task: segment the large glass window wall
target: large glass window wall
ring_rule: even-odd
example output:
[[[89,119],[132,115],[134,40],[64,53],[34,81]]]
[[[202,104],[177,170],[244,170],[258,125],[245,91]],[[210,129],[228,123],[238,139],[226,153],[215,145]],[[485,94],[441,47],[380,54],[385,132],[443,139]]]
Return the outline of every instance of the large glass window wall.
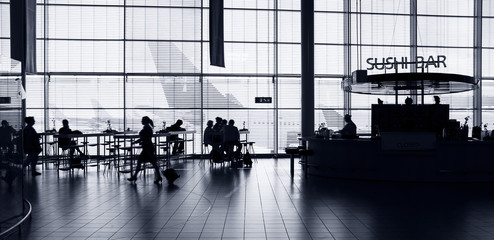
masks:
[[[201,133],[207,121],[218,116],[235,120],[239,129],[244,126],[250,130],[249,140],[256,141],[256,153],[275,153],[290,145],[297,144],[296,136],[300,130],[300,50],[300,0],[225,0],[225,68],[209,66],[209,1],[133,0],[38,0],[37,19],[37,59],[38,73],[27,78],[27,113],[38,118],[38,132],[61,126],[61,119],[69,119],[72,128],[84,131],[103,131],[109,119],[116,130],[140,129],[140,118],[146,114],[155,121],[156,128],[174,123],[176,119],[184,119],[186,129],[196,129],[196,146],[200,146]],[[490,1],[482,0],[482,40],[480,46],[475,43],[476,1],[472,0],[373,0],[369,1],[315,0],[315,129],[322,122],[336,130],[343,126],[342,115],[349,109],[361,133],[370,132],[370,106],[379,98],[388,103],[395,103],[395,96],[343,94],[340,83],[351,71],[368,68],[367,58],[375,58],[447,55],[447,67],[422,69],[416,71],[443,72],[474,76],[474,66],[482,65],[481,73],[475,77],[484,80],[480,91],[483,122],[494,124],[494,110],[490,88],[494,88],[494,73],[490,68],[494,53],[493,35],[490,30],[494,22],[494,6]],[[10,60],[9,0],[0,2],[0,71],[10,73],[20,72],[20,64]],[[459,94],[441,95],[442,102],[451,105],[451,117],[459,119],[473,115],[475,95],[473,91]],[[254,97],[273,97],[273,104],[254,104]],[[389,71],[372,69],[369,74],[383,73]],[[432,103],[432,97],[426,96],[424,103]],[[481,47],[481,55],[474,54],[476,47]],[[398,72],[414,71],[409,67]],[[400,96],[398,101],[402,102],[406,96]]]

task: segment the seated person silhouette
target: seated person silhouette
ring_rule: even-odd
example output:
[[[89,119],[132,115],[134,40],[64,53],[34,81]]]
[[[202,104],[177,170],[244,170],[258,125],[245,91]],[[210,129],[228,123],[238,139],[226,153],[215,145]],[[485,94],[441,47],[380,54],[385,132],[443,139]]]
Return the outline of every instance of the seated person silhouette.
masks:
[[[80,159],[76,160],[74,158],[74,152],[77,150],[81,157],[86,155],[77,147],[77,143],[73,140],[67,137],[59,137],[58,140],[59,147],[63,150],[65,150],[69,149],[69,153],[71,164],[75,167],[83,168],[84,166],[81,164]],[[59,134],[63,135],[66,134],[71,134],[80,133],[80,131],[72,131],[69,126],[69,120],[65,119],[62,121],[63,127],[59,129]]]
[[[170,138],[171,141],[174,141],[174,144],[172,150],[172,154],[183,153],[184,151],[184,143],[183,139],[177,137],[179,136],[175,134],[176,135],[171,135]],[[171,125],[172,126],[165,128],[169,131],[184,131],[187,130],[181,127],[181,126],[183,123],[183,121],[179,119],[178,119],[175,124]]]
[[[13,137],[16,132],[16,131],[13,127],[9,125],[8,121],[4,120],[2,120],[0,130],[0,149],[4,150],[9,154],[13,152],[13,150],[14,146],[12,141]]]
[[[227,153],[227,154],[233,152],[234,145],[235,147],[236,145],[237,149],[235,152],[235,156],[240,156],[241,148],[242,150],[242,145],[240,142],[240,135],[237,127],[234,126],[234,120],[229,120],[228,124],[224,126],[221,132],[222,132],[224,141],[223,142],[223,151]]]
[[[346,123],[342,130],[337,131],[341,136],[341,138],[346,139],[352,139],[357,138],[356,127],[355,123],[352,121],[351,116],[352,115],[346,114],[345,113],[344,119]]]

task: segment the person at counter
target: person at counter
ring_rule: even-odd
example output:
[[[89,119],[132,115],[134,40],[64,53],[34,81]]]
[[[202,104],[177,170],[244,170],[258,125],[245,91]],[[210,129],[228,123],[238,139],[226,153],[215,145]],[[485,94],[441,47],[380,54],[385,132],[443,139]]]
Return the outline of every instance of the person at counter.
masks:
[[[357,130],[357,128],[354,122],[352,121],[351,116],[352,115],[346,114],[345,113],[344,119],[346,123],[344,127],[340,130],[335,133],[339,133],[343,139],[350,139],[357,138],[356,128]]]

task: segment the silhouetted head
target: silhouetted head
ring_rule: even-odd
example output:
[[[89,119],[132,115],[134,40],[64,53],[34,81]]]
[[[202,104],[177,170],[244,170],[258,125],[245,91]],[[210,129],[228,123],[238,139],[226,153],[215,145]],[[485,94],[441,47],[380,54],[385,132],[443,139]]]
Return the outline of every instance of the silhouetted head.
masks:
[[[221,125],[227,125],[228,121],[225,119],[223,119],[221,123],[223,124]]]
[[[347,123],[348,122],[352,120],[351,119],[352,116],[348,114],[345,114],[344,119]]]
[[[378,104],[381,105],[383,104],[383,102],[379,97],[378,99]]]
[[[438,96],[434,96],[435,105],[436,104],[440,104],[440,97]]]
[[[405,100],[405,104],[408,105],[412,105],[413,103],[413,99],[409,97],[408,96]]]
[[[222,118],[221,117],[217,117],[215,118],[216,122],[217,123],[221,123],[222,122]]]
[[[212,127],[213,125],[213,121],[212,120],[208,120],[207,125],[208,127]]]
[[[141,121],[142,125],[151,125],[149,126],[154,127],[154,123],[153,122],[148,116],[144,116]]]
[[[9,125],[8,121],[4,120],[2,120],[1,124],[4,128],[5,127]]]
[[[232,118],[230,121],[229,119],[228,125],[233,126],[235,122]]]
[[[176,124],[177,126],[181,126],[183,123],[183,121],[179,119],[176,121]]]
[[[34,117],[30,116],[28,117],[26,117],[25,120],[26,124],[30,125],[34,125],[35,124],[35,120]]]
[[[63,119],[62,121],[63,127],[68,127],[69,125],[69,121],[67,119]]]

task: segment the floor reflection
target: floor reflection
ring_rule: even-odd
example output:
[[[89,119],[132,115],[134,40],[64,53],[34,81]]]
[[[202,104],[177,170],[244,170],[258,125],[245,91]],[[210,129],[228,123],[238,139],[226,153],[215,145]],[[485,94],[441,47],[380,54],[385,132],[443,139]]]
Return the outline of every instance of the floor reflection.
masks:
[[[261,159],[250,169],[217,165],[213,166],[198,160],[179,161],[173,165],[181,176],[173,185],[154,185],[152,171],[148,169],[146,173],[139,176],[135,184],[126,181],[126,176],[113,172],[104,173],[93,168],[86,173],[77,170],[73,173],[57,171],[49,166],[43,170],[43,175],[35,178],[26,177],[26,194],[34,205],[33,220],[23,233],[22,239],[97,238],[196,239],[493,239],[494,209],[494,191],[491,184],[459,184],[374,182],[343,180],[315,177],[304,179],[300,166],[296,166],[296,176],[291,180],[288,159]]]

